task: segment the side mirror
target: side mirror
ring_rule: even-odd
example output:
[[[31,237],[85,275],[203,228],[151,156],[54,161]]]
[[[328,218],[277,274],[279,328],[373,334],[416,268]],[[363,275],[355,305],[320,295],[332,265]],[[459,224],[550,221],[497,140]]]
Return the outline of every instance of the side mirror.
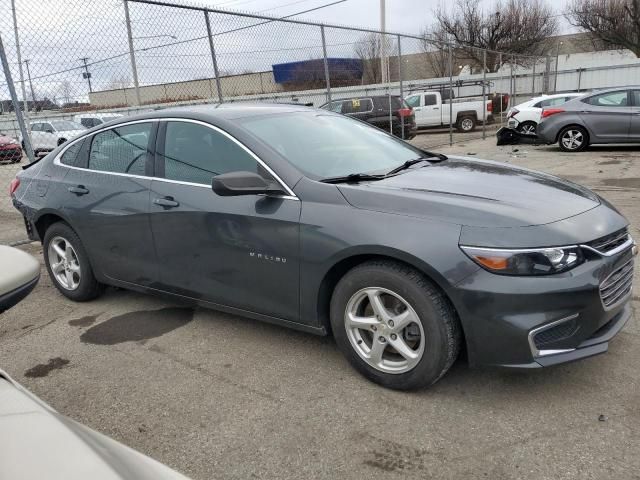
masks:
[[[44,131],[47,133],[53,134],[54,133],[52,129],[48,129]]]
[[[258,195],[259,194],[283,194],[284,192],[273,182],[269,182],[257,173],[245,171],[238,171],[236,172],[231,172],[215,176],[212,180],[212,188],[215,193],[220,196]]]

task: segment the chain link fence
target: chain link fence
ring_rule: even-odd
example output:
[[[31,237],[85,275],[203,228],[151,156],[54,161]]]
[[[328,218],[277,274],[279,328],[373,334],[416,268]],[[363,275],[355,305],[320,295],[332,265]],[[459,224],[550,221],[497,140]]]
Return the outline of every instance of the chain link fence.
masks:
[[[398,119],[395,97],[411,98],[417,127],[433,127],[420,132],[424,147],[488,135],[505,122],[507,109],[538,94],[582,90],[628,84],[640,76],[640,62],[627,60],[600,65],[587,62],[575,69],[558,50],[546,57],[527,57],[460,47],[420,36],[385,32],[218,10],[192,4],[150,0],[39,0],[0,0],[4,15],[0,17],[0,30],[9,70],[0,81],[0,130],[16,138],[20,136],[15,107],[11,100],[9,83],[13,81],[19,106],[29,122],[81,119],[110,112],[124,115],[172,105],[248,101],[290,102],[319,106],[329,103],[330,108],[352,114],[366,114],[370,97],[387,97],[390,107],[388,124],[378,125],[392,130]],[[462,118],[473,117],[472,133],[459,134]],[[437,92],[437,99],[414,98],[422,92]]]

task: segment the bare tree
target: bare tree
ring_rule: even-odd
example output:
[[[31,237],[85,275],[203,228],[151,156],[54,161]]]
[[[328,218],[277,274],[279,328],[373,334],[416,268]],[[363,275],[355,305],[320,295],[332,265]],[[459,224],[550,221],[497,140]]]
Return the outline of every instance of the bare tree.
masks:
[[[621,49],[625,48],[631,50],[636,56],[640,58],[640,0],[574,0],[568,5],[565,15],[567,19],[572,25],[582,28],[604,43]]]
[[[456,0],[454,8],[450,12],[442,8],[435,11],[437,28],[446,34],[466,56],[477,65],[483,65],[483,49],[487,50],[487,69],[492,72],[497,71],[509,57],[497,52],[504,52],[508,54],[534,56],[543,55],[548,48],[547,38],[557,34],[558,24],[553,11],[543,0],[498,0],[491,9],[496,13],[489,13],[480,8],[481,0]],[[527,63],[521,59],[518,63]]]
[[[424,29],[421,35],[420,45],[421,49],[432,72],[435,77],[446,77],[450,75],[449,64],[449,45],[447,33],[441,27],[436,27],[432,29]],[[458,64],[458,53],[456,49],[452,50],[452,65]]]
[[[73,88],[70,82],[65,80],[60,83],[58,87],[58,92],[60,97],[64,103],[70,103],[73,96]]]
[[[112,77],[106,89],[116,90],[117,89],[124,89],[132,86],[131,80],[128,76],[124,75],[121,75]]]
[[[368,33],[357,41],[354,46],[355,55],[361,60],[363,71],[362,82],[367,84],[372,83],[378,83],[382,81],[380,56],[382,51],[382,39],[380,35],[375,33]]]

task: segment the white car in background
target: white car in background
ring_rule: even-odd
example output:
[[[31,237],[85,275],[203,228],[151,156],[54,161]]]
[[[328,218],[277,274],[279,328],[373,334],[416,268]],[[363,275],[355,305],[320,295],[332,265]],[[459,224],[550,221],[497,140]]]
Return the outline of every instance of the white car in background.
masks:
[[[535,135],[538,123],[540,122],[542,110],[545,107],[561,105],[574,98],[584,95],[584,93],[570,93],[547,95],[536,97],[528,101],[513,107],[507,112],[507,124],[508,128],[514,129],[525,135]]]
[[[91,128],[96,126],[110,121],[123,116],[122,114],[114,113],[84,113],[82,114],[78,114],[73,117],[74,122],[78,123],[82,125],[87,128]]]
[[[30,123],[32,148],[36,154],[52,151],[58,146],[83,132],[86,128],[80,124],[67,120],[51,120],[49,121],[34,121]],[[23,148],[25,148],[23,139],[20,136],[20,141]]]

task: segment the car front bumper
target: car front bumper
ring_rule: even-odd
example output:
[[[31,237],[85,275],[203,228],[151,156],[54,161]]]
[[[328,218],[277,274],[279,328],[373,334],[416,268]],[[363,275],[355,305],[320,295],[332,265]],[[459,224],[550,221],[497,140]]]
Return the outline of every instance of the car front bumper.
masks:
[[[618,272],[624,271],[627,279],[633,274],[633,261],[638,248],[633,246],[613,256],[605,256],[594,253],[582,264],[570,271],[558,275],[535,277],[518,277],[497,275],[482,269],[458,284],[452,296],[464,327],[470,365],[520,368],[538,368],[576,360],[606,352],[610,340],[620,331],[631,316],[632,286],[612,305],[605,306],[601,291],[606,292],[606,282]]]

